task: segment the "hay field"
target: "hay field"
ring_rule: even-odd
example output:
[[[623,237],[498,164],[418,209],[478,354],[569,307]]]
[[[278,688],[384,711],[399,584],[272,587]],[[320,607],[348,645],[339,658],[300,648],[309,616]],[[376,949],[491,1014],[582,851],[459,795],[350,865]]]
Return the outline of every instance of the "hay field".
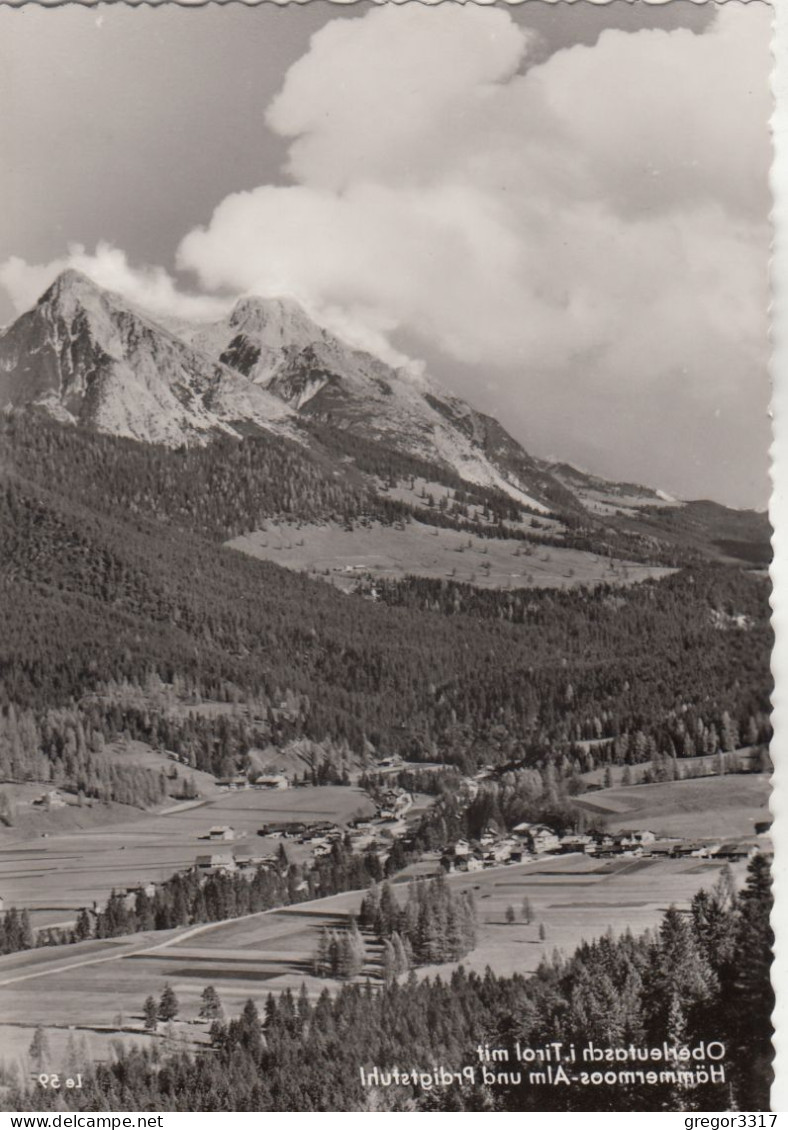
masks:
[[[313,524],[269,523],[266,529],[238,537],[226,543],[231,548],[328,581],[349,592],[365,572],[379,578],[398,579],[408,574],[471,583],[479,587],[499,589],[533,587],[568,588],[578,584],[593,585],[603,582],[629,583],[667,575],[675,570],[631,563],[611,560],[581,550],[529,545],[517,539],[491,539],[475,537],[453,530],[430,526],[414,521],[400,528],[375,523],[349,531],[337,523]]]
[[[692,838],[753,836],[755,822],[769,818],[770,777],[766,774],[732,774],[728,775],[636,786],[618,787],[596,791],[577,798],[577,803],[591,814],[606,817],[606,828],[614,832],[623,829],[650,829],[659,836],[674,836]]]

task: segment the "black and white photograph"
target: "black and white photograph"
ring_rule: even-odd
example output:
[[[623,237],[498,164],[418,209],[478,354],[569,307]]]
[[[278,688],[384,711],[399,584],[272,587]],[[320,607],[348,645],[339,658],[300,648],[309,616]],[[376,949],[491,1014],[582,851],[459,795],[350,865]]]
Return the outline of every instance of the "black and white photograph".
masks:
[[[773,1126],[772,672],[770,476],[771,5],[761,2],[308,3],[0,5],[0,1029],[0,1110],[7,1112],[759,1112]]]

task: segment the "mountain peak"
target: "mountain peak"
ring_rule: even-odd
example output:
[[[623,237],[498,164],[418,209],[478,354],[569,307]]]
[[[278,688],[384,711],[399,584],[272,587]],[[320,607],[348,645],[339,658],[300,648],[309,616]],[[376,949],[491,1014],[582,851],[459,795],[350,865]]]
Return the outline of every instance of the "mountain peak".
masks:
[[[230,316],[231,322],[238,323],[248,317],[260,316],[265,317],[281,317],[287,314],[300,314],[305,316],[303,309],[295,299],[283,296],[267,297],[251,294],[240,297],[236,302]]]
[[[253,428],[263,432],[288,431],[292,411],[280,400],[248,381],[244,376],[180,338],[115,293],[103,289],[79,271],[70,268],[58,275],[36,305],[0,334],[0,409],[36,409],[60,420],[143,441],[176,445],[186,442],[204,442],[219,434],[241,435]]]
[[[280,349],[286,346],[304,347],[315,342],[327,340],[327,332],[315,323],[297,301],[288,297],[264,298],[250,294],[238,300],[230,315],[229,324],[232,329],[253,338],[258,346]]]
[[[70,267],[62,271],[40,298],[38,304],[43,304],[55,298],[60,298],[67,295],[74,295],[78,296],[88,294],[94,296],[104,293],[100,287],[84,273],[74,268]]]

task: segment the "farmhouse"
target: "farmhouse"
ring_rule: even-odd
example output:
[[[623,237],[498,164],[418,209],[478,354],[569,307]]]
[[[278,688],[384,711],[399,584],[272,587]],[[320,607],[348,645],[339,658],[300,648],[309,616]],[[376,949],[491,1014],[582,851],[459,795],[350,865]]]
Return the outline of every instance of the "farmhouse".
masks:
[[[229,826],[215,826],[208,830],[206,838],[212,841],[233,841],[236,837],[235,830]]]
[[[67,801],[57,789],[53,789],[44,793],[32,802],[33,806],[39,807],[50,810],[67,806]]]
[[[527,837],[531,829],[536,826],[529,822],[521,822],[512,829],[512,833],[522,838]]]
[[[135,907],[138,895],[143,895],[149,898],[153,898],[156,891],[156,885],[151,882],[144,884],[139,884],[126,888],[123,896],[125,908],[132,910]]]
[[[253,787],[257,789],[263,789],[281,790],[289,788],[289,779],[283,774],[268,774],[257,777],[253,783]]]
[[[382,819],[388,820],[401,818],[413,806],[413,795],[401,789],[387,789],[382,793],[378,816]]]
[[[216,783],[219,788],[232,791],[240,789],[246,789],[249,783],[245,775],[239,774],[231,777],[218,778]]]
[[[490,821],[483,829],[479,838],[479,844],[483,847],[488,848],[497,842],[501,834],[500,830],[495,821]]]
[[[535,854],[539,854],[552,851],[559,849],[560,845],[558,837],[552,829],[545,825],[537,825],[532,826],[526,837],[530,850]]]
[[[268,833],[274,838],[281,838],[292,839],[301,837],[307,832],[307,824],[300,822],[289,822],[283,824],[275,831]]]
[[[652,844],[656,841],[656,836],[651,830],[625,830],[619,833],[614,837],[615,843],[625,847],[633,847],[639,845],[645,845]]]
[[[200,873],[207,874],[219,872],[232,872],[236,870],[236,861],[231,853],[209,853],[211,854],[197,855],[195,862],[195,866]]]
[[[272,862],[250,852],[235,852],[234,857],[237,871],[241,873],[243,877],[250,881],[254,879],[258,867],[265,863]]]
[[[704,841],[692,841],[690,840],[675,844],[672,852],[673,856],[681,858],[707,858],[718,853],[721,845],[719,843],[715,843]]]

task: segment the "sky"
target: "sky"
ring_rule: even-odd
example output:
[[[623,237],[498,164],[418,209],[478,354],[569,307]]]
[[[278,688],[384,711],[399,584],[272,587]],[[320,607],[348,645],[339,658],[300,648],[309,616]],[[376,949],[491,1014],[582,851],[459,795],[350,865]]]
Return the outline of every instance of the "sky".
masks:
[[[390,362],[428,371],[449,388],[496,417],[534,454],[566,460],[613,479],[642,482],[681,497],[710,497],[734,506],[764,506],[768,498],[769,37],[771,12],[764,3],[634,5],[398,6],[313,3],[279,6],[0,8],[0,200],[0,323],[31,306],[58,271],[70,263],[152,312],[216,318],[241,294],[292,295],[331,328]]]

